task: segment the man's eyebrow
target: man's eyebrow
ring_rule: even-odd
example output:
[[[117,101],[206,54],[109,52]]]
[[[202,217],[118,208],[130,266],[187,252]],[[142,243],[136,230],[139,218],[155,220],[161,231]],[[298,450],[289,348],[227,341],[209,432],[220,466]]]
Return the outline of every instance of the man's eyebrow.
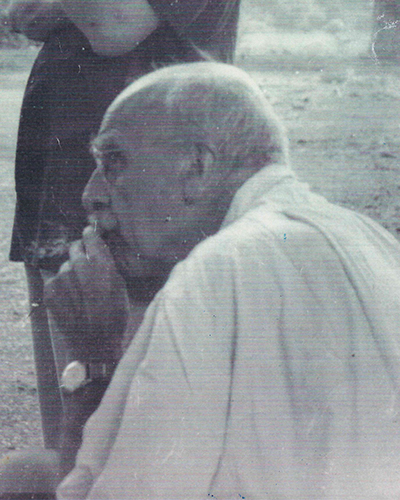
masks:
[[[98,136],[91,141],[90,148],[91,153],[95,159],[101,159],[105,154],[120,151],[120,147],[117,142],[113,138],[105,136]]]

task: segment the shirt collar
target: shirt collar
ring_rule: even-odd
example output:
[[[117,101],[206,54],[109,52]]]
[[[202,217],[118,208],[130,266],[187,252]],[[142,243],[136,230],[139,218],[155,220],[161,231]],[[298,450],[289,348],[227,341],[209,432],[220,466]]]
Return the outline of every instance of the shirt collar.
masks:
[[[272,190],[276,187],[281,185],[283,181],[291,180],[295,180],[296,176],[292,169],[287,165],[272,164],[263,168],[250,177],[239,189],[236,193],[233,199],[227,214],[223,220],[222,227],[229,225],[259,204],[264,203],[270,198]]]

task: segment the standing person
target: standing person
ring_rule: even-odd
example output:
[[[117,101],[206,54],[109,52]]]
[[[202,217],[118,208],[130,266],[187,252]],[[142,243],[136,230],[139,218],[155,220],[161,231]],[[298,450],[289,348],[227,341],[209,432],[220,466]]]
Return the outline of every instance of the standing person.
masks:
[[[232,59],[238,16],[239,0],[180,0],[173,2],[162,0],[65,0],[61,2],[17,0],[11,3],[9,13],[12,24],[32,38],[44,41],[29,78],[22,106],[16,157],[16,183],[17,201],[10,256],[11,260],[25,262],[29,293],[36,371],[45,447],[58,448],[62,408],[58,378],[66,363],[65,347],[61,339],[51,338],[46,310],[43,305],[43,283],[67,259],[70,242],[79,238],[86,223],[86,215],[81,203],[82,191],[95,167],[89,151],[90,138],[96,133],[105,110],[117,94],[130,82],[160,66],[204,59],[206,50],[224,60]]]

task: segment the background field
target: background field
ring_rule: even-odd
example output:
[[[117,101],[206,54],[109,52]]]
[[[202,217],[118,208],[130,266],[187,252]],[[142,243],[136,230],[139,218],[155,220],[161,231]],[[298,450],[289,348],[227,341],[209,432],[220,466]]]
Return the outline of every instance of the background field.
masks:
[[[372,3],[365,0],[244,0],[241,18],[237,63],[252,73],[286,124],[292,149],[292,162],[301,178],[308,182],[331,200],[369,215],[383,224],[395,235],[400,238],[400,157],[399,120],[400,102],[399,67],[396,61],[382,63],[376,60],[372,48]],[[2,48],[0,52],[0,253],[0,342],[0,451],[40,444],[39,418],[32,358],[26,290],[22,266],[7,261],[14,206],[13,164],[19,112],[24,86],[38,47],[30,45],[22,36],[11,36],[6,25],[2,25],[0,36]]]

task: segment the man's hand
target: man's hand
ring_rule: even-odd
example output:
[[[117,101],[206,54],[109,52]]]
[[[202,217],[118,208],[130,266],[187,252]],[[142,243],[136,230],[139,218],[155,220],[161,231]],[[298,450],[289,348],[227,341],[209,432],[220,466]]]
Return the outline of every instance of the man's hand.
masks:
[[[101,238],[97,235],[92,227],[87,227],[84,232],[82,240],[72,244],[70,251],[70,260],[63,265],[56,277],[49,281],[45,287],[45,303],[58,326],[61,330],[71,350],[71,355],[76,359],[84,361],[96,361],[103,362],[118,361],[121,354],[121,343],[127,319],[129,303],[125,282],[117,271],[113,259],[107,246]]]
[[[17,32],[22,33],[30,39],[38,41],[44,41],[48,35],[57,24],[66,19],[66,16],[59,2],[54,0],[12,0],[9,5],[6,12],[9,22],[13,30]]]

